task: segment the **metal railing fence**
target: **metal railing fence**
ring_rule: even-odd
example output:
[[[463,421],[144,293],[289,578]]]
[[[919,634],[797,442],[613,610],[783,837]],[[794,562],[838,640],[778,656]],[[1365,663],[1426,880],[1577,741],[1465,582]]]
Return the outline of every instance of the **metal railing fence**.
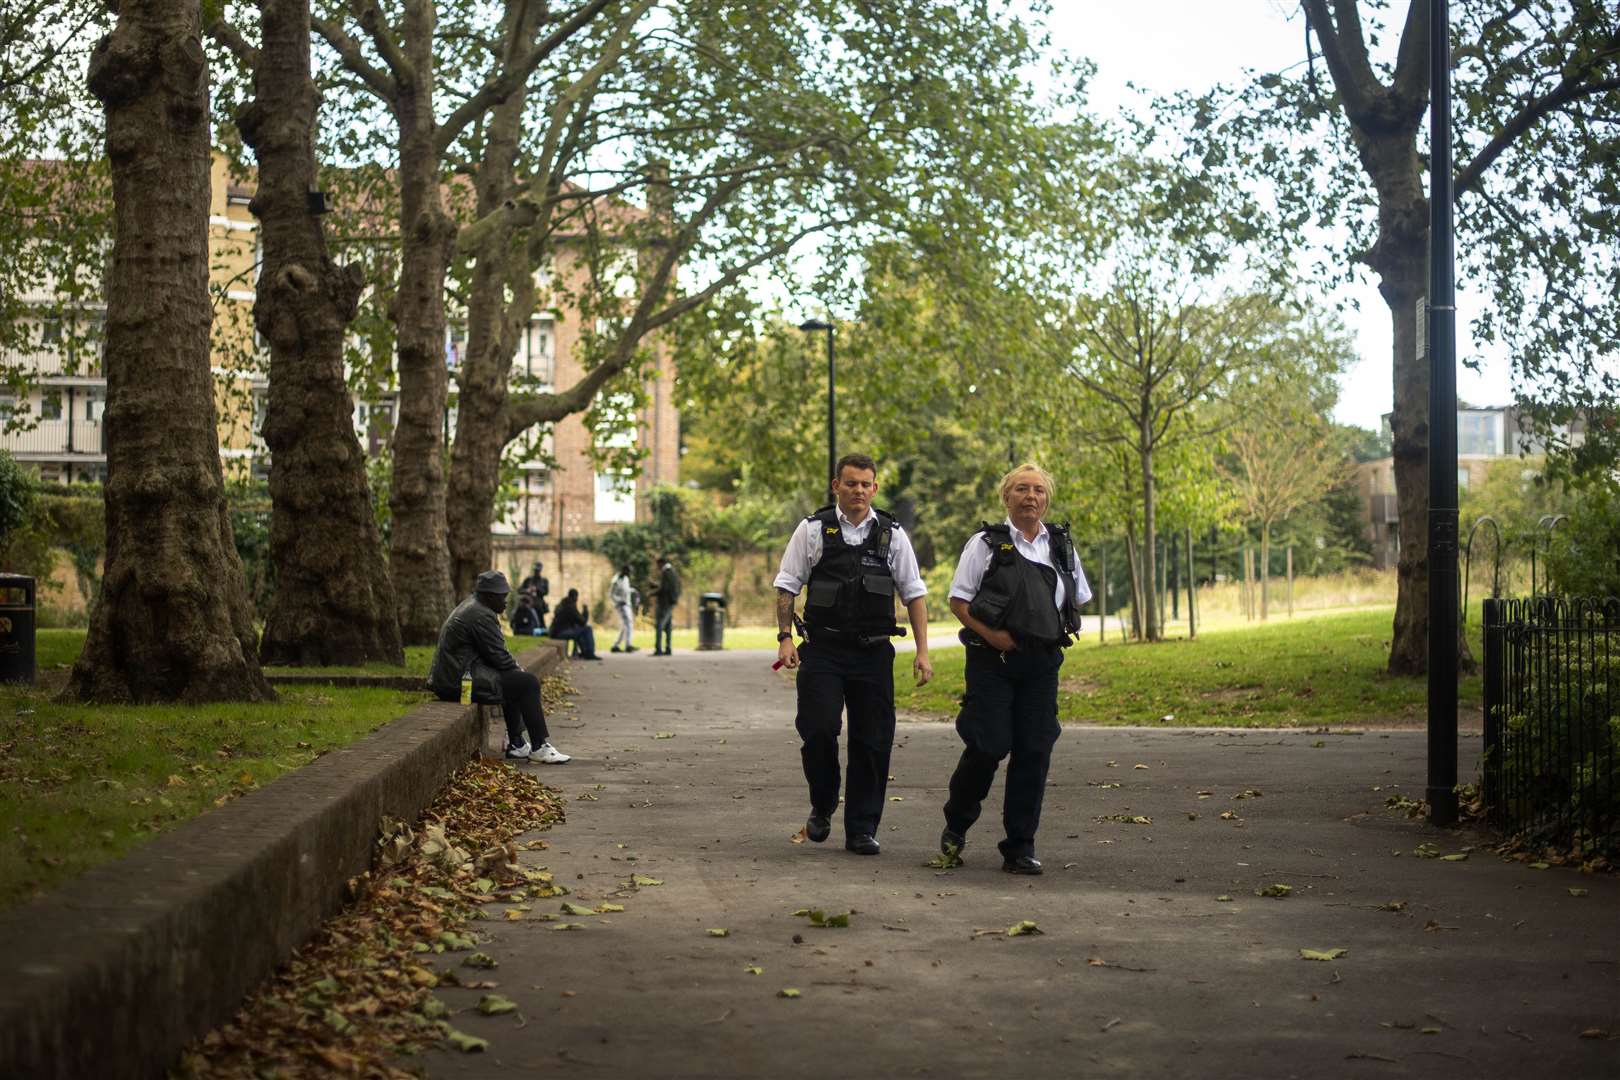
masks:
[[[1620,851],[1620,636],[1620,599],[1540,597],[1515,600],[1486,599],[1484,607],[1484,756],[1481,793],[1491,823],[1535,843],[1553,844],[1588,853]]]

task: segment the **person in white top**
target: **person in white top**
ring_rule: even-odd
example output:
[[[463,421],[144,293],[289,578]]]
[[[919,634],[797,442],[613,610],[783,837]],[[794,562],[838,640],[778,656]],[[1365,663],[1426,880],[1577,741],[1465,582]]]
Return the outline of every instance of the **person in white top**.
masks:
[[[1081,606],[1092,597],[1066,527],[1044,525],[1053,489],[1051,477],[1037,465],[1028,462],[1010,471],[1001,481],[1000,494],[1009,515],[1005,523],[979,529],[964,546],[948,597],[951,610],[963,627],[966,691],[956,727],[965,747],[950,782],[940,849],[947,862],[958,862],[968,831],[978,818],[1001,760],[1010,754],[1003,813],[1005,838],[998,844],[1006,872],[1034,875],[1043,871],[1034,849],[1052,748],[1060,734],[1056,700],[1063,649],[1079,631]]]
[[[895,726],[892,636],[902,635],[893,610],[896,593],[905,605],[917,647],[912,668],[919,686],[933,677],[927,642],[926,591],[909,538],[892,516],[870,505],[877,490],[876,463],[866,455],[850,454],[838,461],[833,488],[835,502],[804,519],[792,534],[776,578],[779,664],[798,671],[796,727],[802,741],[801,756],[812,805],[804,832],[812,842],[823,842],[830,833],[830,818],[838,803],[840,777],[838,740],[844,711],[850,722],[844,820],[847,849],[863,856],[881,852],[876,836],[882,813]],[[802,591],[807,593],[802,626],[808,638],[801,647],[794,644],[794,599]]]
[[[619,633],[610,651],[616,653],[629,653],[638,651],[632,642],[635,591],[631,583],[629,565],[623,565],[610,583],[609,599],[618,615],[621,624]]]

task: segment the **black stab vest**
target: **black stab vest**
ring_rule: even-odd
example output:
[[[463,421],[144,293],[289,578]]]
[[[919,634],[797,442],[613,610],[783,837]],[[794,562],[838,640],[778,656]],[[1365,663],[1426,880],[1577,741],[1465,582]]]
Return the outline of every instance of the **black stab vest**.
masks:
[[[852,546],[845,542],[835,506],[826,506],[805,519],[821,532],[822,555],[812,568],[807,586],[804,617],[811,641],[817,640],[818,630],[824,639],[844,639],[853,643],[857,637],[889,637],[897,628],[894,606],[896,588],[888,558],[895,522],[890,514],[872,507],[870,511],[876,519],[862,544]]]
[[[1008,630],[1020,644],[1067,645],[1079,631],[1082,605],[1076,602],[1076,589],[1073,577],[1075,556],[1068,526],[1048,525],[1049,549],[1056,568],[1032,561],[1018,552],[1008,524],[981,525],[981,534],[992,555],[979,589],[969,606],[969,614],[991,628]],[[1065,574],[1065,602],[1061,611],[1052,601],[1059,574]]]

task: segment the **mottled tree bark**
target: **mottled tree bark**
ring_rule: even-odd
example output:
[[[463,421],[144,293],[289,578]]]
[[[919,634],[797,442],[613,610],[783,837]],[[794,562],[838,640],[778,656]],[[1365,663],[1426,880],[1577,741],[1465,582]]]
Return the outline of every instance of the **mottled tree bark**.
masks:
[[[491,528],[502,454],[509,440],[506,411],[508,382],[519,340],[533,313],[536,299],[526,232],[508,227],[481,230],[471,252],[475,260],[469,292],[467,355],[458,376],[458,413],[447,499],[452,587],[456,596],[471,592],[478,574],[493,567]],[[492,109],[476,178],[477,216],[482,222],[501,212],[514,185],[526,94],[520,90]],[[537,25],[535,5],[508,8],[508,19],[522,20],[506,32],[510,61],[518,43],[526,49]],[[544,228],[543,219],[530,228]]]
[[[1427,4],[1413,0],[1403,29],[1396,68],[1388,85],[1381,83],[1370,65],[1355,0],[1338,0],[1331,15],[1324,0],[1306,0],[1307,12],[1340,97],[1358,156],[1378,196],[1378,236],[1362,259],[1379,277],[1379,291],[1391,313],[1393,364],[1392,448],[1400,533],[1396,607],[1388,668],[1391,675],[1425,674],[1428,664],[1428,538],[1429,370],[1417,354],[1416,303],[1427,294],[1428,202],[1424,186],[1425,168],[1416,151],[1417,130],[1427,111],[1429,85]],[[1472,671],[1476,667],[1464,637],[1459,632],[1459,671]]]
[[[446,524],[444,456],[448,379],[446,360],[447,325],[444,286],[456,227],[444,208],[439,172],[440,161],[433,107],[433,41],[435,10],[431,3],[419,2],[406,5],[401,43],[415,77],[400,85],[395,111],[400,130],[399,165],[403,242],[400,284],[390,314],[396,325],[400,412],[393,443],[394,469],[390,499],[391,521],[390,567],[395,587],[401,638],[406,645],[433,644],[452,603]]]
[[[364,285],[359,266],[338,267],[330,257],[319,217],[308,196],[318,188],[313,143],[318,97],[310,72],[310,20],[308,0],[260,0],[262,42],[253,68],[255,98],[236,119],[258,162],[258,186],[252,207],[259,220],[263,260],[254,311],[255,326],[271,348],[269,391],[263,435],[272,457],[270,546],[277,587],[259,648],[264,664],[327,665],[404,661],[392,586],[370,501],[364,455],[353,426],[353,402],[343,371],[344,336]]]
[[[89,67],[89,87],[105,107],[114,202],[114,243],[108,279],[105,363],[107,386],[106,568],[83,651],[72,673],[65,696],[86,700],[150,702],[272,699],[273,695],[258,666],[252,612],[224,498],[210,362],[208,276],[209,165],[207,65],[201,42],[199,0],[122,0],[115,30],[97,45]]]

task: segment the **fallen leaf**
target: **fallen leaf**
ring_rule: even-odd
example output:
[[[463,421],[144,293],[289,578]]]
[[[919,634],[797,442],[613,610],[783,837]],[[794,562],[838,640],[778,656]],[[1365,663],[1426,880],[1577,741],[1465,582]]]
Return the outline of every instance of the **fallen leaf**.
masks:
[[[1005,932],[1008,937],[1038,935],[1043,933],[1035,922],[1031,920],[1022,920],[1006,928]]]
[[[655,733],[654,739],[671,739],[677,736],[675,732],[660,731]]]
[[[1293,889],[1289,884],[1275,883],[1256,890],[1254,895],[1275,898],[1286,898],[1292,893]]]
[[[466,957],[463,962],[465,966],[484,969],[492,969],[498,966],[498,962],[494,958],[483,952],[475,952]]]
[[[485,1052],[490,1046],[488,1041],[465,1033],[450,1027],[446,1024],[444,1028],[444,1033],[447,1040],[454,1048],[465,1053]]]
[[[1571,887],[1567,890],[1572,897],[1583,897],[1587,896],[1589,891],[1587,888],[1579,887]]]
[[[904,801],[903,797],[899,796],[889,796],[887,801],[893,802],[897,802]]]
[[[1467,853],[1456,853],[1445,855],[1440,857],[1440,861],[1453,862],[1457,862],[1466,861],[1469,857]]]
[[[762,967],[750,965],[745,967],[743,970],[747,973],[753,975],[762,975],[764,970]]]
[[[1149,770],[1149,765],[1138,763],[1133,765],[1133,769],[1140,770]]]
[[[663,885],[665,881],[644,875],[637,874],[632,877],[633,884],[639,887],[654,887]]]
[[[729,936],[729,930],[725,928],[708,928],[706,932],[708,936],[718,938],[724,938]]]
[[[1391,901],[1379,906],[1378,910],[1390,912],[1399,912],[1405,910],[1407,903],[1406,901]]]
[[[585,928],[584,924],[561,922],[563,923],[557,923],[550,928],[556,931],[580,930]]]
[[[571,902],[564,902],[559,909],[563,914],[574,916],[590,916],[597,913],[591,909]]]
[[[1608,1039],[1609,1033],[1604,1029],[1594,1027],[1583,1030],[1580,1034],[1579,1038],[1590,1039]]]
[[[1239,816],[1236,812],[1229,810],[1224,810],[1219,815],[1220,820],[1240,820]]]
[[[1348,948],[1332,948],[1324,950],[1301,948],[1299,951],[1301,959],[1317,961],[1332,961],[1348,954]]]
[[[481,996],[477,1008],[480,1013],[487,1016],[499,1015],[516,1011],[518,1007],[515,1002],[499,994],[488,993]]]
[[[603,902],[596,907],[595,911],[599,913],[620,913],[626,910],[625,905],[608,902]]]
[[[812,925],[824,928],[847,928],[850,924],[850,916],[853,912],[847,912],[830,915],[820,909],[809,911],[809,918]]]
[[[791,999],[800,997],[800,990],[793,988],[782,988],[777,993],[777,997]]]
[[[1233,898],[1229,895],[1223,895],[1225,894],[1215,897],[1216,902],[1232,902]]]

